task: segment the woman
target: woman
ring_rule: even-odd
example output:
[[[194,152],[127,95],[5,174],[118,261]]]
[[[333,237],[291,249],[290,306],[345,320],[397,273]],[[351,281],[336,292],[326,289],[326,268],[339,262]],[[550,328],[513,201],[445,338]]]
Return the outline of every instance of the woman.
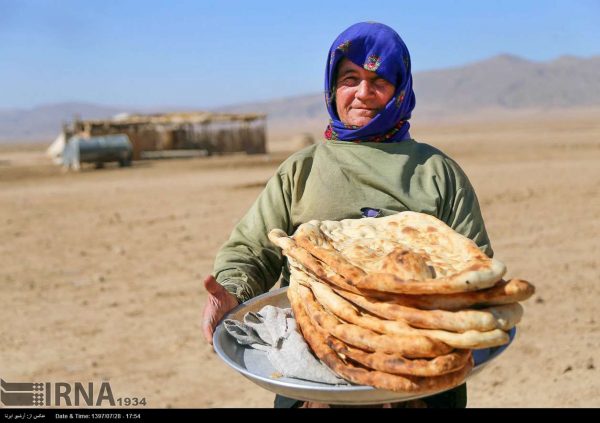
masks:
[[[204,312],[203,331],[209,343],[215,325],[225,313],[240,303],[269,290],[283,273],[282,286],[288,285],[289,273],[280,250],[268,240],[267,233],[274,228],[281,228],[291,235],[300,224],[312,220],[338,220],[362,217],[361,209],[375,210],[378,217],[409,210],[433,215],[472,240],[489,256],[493,254],[475,193],[467,177],[454,161],[435,148],[411,139],[409,132],[411,113],[415,105],[409,52],[399,35],[388,26],[377,23],[357,23],[341,33],[330,48],[325,75],[325,99],[330,118],[325,134],[326,142],[306,148],[288,158],[279,168],[251,208],[233,231],[230,238],[217,254],[214,267],[216,279],[209,275],[204,282],[209,295]],[[425,399],[427,406],[466,407],[466,387],[463,385],[448,392]],[[275,406],[316,406],[277,396]]]

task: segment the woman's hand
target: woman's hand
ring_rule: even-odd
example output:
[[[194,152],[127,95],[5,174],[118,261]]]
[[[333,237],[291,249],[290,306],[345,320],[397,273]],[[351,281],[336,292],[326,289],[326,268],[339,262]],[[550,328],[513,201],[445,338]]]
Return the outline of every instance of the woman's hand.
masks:
[[[208,293],[207,301],[204,307],[202,325],[203,334],[207,342],[212,345],[212,339],[214,330],[217,324],[225,314],[237,306],[239,303],[236,297],[231,294],[221,285],[220,285],[212,275],[208,275],[204,280],[204,286]]]

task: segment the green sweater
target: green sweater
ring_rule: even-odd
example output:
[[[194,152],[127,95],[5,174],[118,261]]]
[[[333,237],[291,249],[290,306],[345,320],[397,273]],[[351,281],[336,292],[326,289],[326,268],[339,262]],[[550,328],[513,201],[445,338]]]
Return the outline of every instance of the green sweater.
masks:
[[[280,249],[269,241],[267,235],[271,229],[279,228],[291,235],[299,225],[310,220],[338,220],[362,217],[360,209],[366,207],[381,209],[384,216],[407,210],[425,213],[437,217],[458,232],[471,239],[489,256],[493,255],[476,195],[467,177],[457,163],[432,146],[409,139],[396,143],[356,143],[341,141],[329,141],[306,148],[290,156],[278,169],[250,209],[234,229],[230,237],[217,254],[214,266],[214,273],[218,282],[242,302],[268,291],[278,280],[283,270],[282,287],[288,284],[289,272]]]

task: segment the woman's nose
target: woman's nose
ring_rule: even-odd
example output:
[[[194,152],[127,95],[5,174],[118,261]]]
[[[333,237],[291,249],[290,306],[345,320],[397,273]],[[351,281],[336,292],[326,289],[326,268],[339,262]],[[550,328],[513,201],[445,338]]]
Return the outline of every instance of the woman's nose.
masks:
[[[372,95],[373,91],[373,88],[371,83],[367,80],[362,80],[358,85],[357,87],[356,98],[361,99],[367,98]]]

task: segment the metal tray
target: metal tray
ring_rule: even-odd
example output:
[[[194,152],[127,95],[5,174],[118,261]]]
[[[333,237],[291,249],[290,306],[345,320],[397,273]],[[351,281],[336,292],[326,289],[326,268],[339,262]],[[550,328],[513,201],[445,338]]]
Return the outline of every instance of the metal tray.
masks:
[[[253,382],[265,389],[284,396],[305,401],[314,401],[331,404],[377,404],[393,402],[407,401],[433,395],[442,391],[424,394],[409,394],[374,388],[370,386],[356,385],[333,385],[290,378],[273,376],[276,372],[268,360],[264,352],[238,344],[233,337],[229,335],[222,324],[223,320],[228,319],[242,320],[245,314],[252,311],[256,312],[268,305],[284,308],[290,307],[285,288],[271,291],[246,302],[237,307],[225,316],[217,327],[213,336],[213,346],[216,353],[231,367]],[[478,373],[493,360],[499,356],[512,342],[516,332],[516,327],[510,331],[510,342],[504,346],[477,350],[473,350],[473,354],[475,365],[465,380],[469,379]]]

